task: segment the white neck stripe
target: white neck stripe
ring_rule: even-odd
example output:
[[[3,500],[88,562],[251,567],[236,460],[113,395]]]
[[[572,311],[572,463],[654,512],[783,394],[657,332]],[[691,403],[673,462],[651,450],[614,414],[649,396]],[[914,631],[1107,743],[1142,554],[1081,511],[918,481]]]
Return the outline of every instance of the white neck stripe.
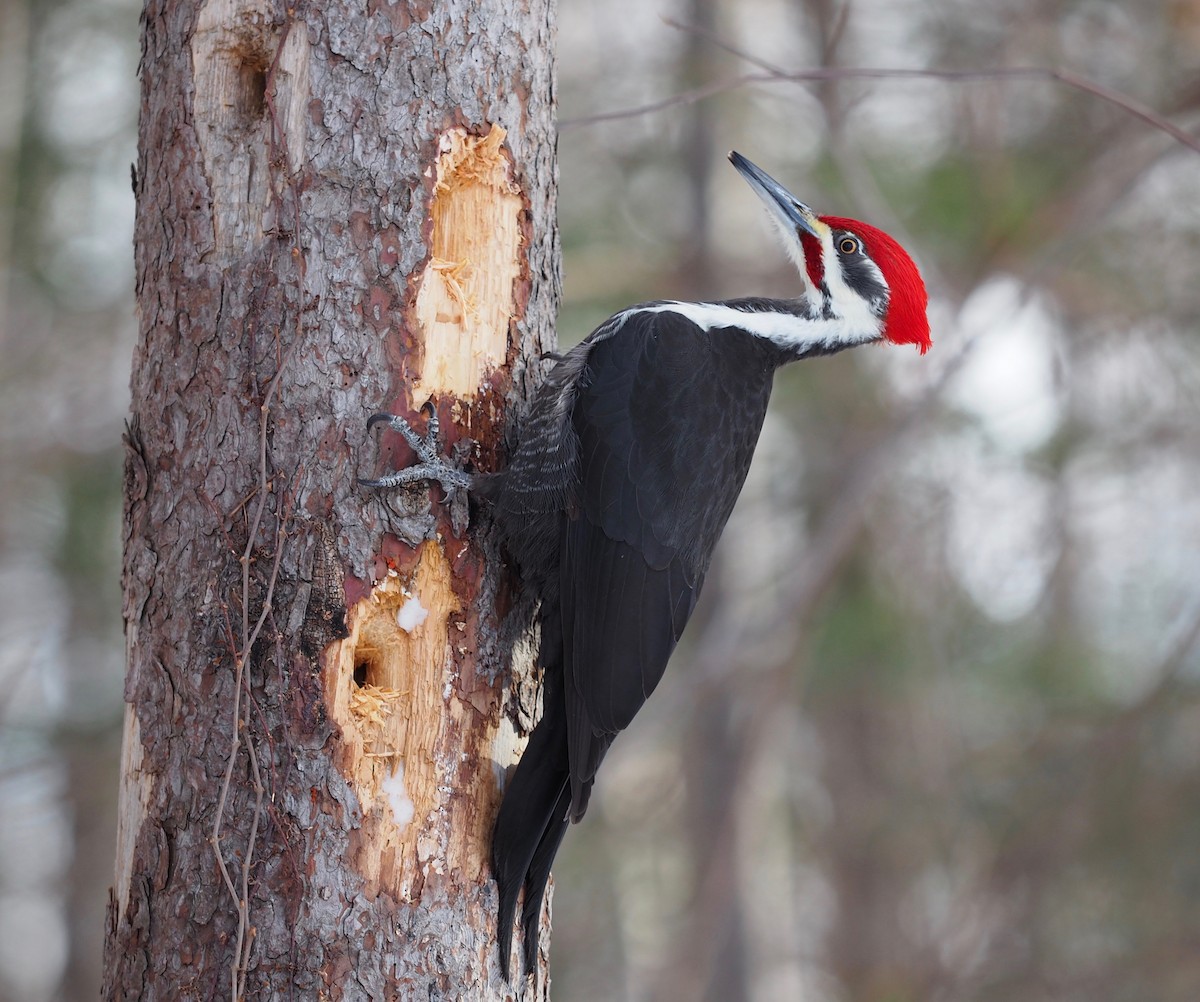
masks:
[[[874,324],[865,330],[860,316],[858,324],[841,317],[806,316],[783,312],[759,312],[739,309],[722,303],[693,303],[674,301],[630,308],[617,315],[615,329],[629,316],[636,313],[674,312],[684,317],[705,331],[727,327],[736,327],[790,350],[807,351],[819,348],[835,348],[861,344],[877,340],[881,337],[878,318],[871,318]]]

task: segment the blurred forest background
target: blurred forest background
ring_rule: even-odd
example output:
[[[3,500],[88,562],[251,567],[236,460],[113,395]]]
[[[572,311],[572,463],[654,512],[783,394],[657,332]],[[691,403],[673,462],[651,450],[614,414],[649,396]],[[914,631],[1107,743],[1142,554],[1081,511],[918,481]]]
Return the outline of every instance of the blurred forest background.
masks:
[[[896,234],[916,256],[932,289],[933,353],[868,348],[783,371],[755,466],[688,636],[657,695],[612,752],[587,820],[568,837],[557,873],[552,965],[556,1000],[890,1002],[948,1000],[1196,1001],[1200,989],[1200,154],[1109,101],[1048,79],[843,78],[722,83],[815,67],[977,69],[996,66],[1067,67],[1194,130],[1200,122],[1200,0],[901,0],[589,0],[560,9],[561,213],[567,290],[559,336],[572,343],[613,310],[638,300],[794,293],[797,284],[753,195],[723,160],[729,147],[745,152],[819,210],[864,218]],[[123,661],[119,587],[121,434],[133,337],[130,168],[136,140],[138,9],[133,0],[0,0],[0,1001],[93,999],[114,844]],[[594,120],[685,94],[655,111]]]

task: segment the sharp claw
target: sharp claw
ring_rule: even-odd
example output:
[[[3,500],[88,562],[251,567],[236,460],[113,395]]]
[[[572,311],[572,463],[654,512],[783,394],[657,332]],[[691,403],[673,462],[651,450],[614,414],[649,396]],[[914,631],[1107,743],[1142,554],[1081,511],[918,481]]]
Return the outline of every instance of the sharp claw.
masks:
[[[430,457],[427,453],[432,440],[433,452],[437,451],[436,439],[422,438],[409,423],[406,419],[398,415],[383,413],[372,415],[367,425],[368,432],[375,423],[386,423],[388,427],[400,434],[403,438],[422,460],[428,461]]]
[[[400,416],[382,412],[372,415],[367,422],[368,432],[375,424],[384,423],[400,434],[416,454],[419,463],[379,479],[357,478],[357,483],[364,488],[388,488],[408,486],[421,480],[437,482],[450,500],[458,491],[469,489],[472,481],[470,476],[440,454],[439,423],[436,409],[430,399],[419,408],[427,417],[427,427],[425,436],[420,436],[408,421]]]
[[[438,451],[438,437],[440,430],[440,425],[436,408],[435,409],[429,401],[422,409],[428,408],[426,443],[429,448],[435,452]]]
[[[389,413],[384,413],[382,412],[373,414],[368,420],[366,425],[367,431],[370,431],[373,426],[382,422],[390,422],[394,416]]]

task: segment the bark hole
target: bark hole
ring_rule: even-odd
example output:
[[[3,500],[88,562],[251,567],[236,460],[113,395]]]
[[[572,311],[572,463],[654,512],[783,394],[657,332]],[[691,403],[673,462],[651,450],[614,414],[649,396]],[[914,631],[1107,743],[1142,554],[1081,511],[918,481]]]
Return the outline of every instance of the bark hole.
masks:
[[[273,182],[278,188],[280,179],[272,180],[273,153],[287,153],[287,166],[295,171],[302,162],[307,119],[304,112],[309,98],[309,48],[305,31],[278,24],[277,13],[269,0],[203,0],[191,41],[193,76],[193,117],[212,202],[213,248],[221,260],[234,261],[264,239],[263,215],[271,203]],[[268,87],[275,116],[267,116]]]
[[[353,679],[356,686],[363,687],[369,684],[374,685],[374,681],[372,681],[370,672],[371,666],[369,662],[364,660],[357,663],[354,668]]]
[[[237,75],[237,86],[234,105],[242,126],[248,128],[253,126],[265,113],[265,100],[267,84],[267,66],[259,58],[251,57],[247,60],[244,56]]]

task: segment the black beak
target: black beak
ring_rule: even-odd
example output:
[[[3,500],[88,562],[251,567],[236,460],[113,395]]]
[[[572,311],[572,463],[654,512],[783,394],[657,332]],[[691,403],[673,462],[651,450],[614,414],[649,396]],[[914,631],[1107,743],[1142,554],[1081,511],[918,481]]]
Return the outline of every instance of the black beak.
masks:
[[[794,232],[799,229],[815,237],[820,237],[816,228],[817,217],[808,206],[801,202],[765,172],[739,153],[730,151],[729,160],[762,200],[774,218],[788,230]]]

